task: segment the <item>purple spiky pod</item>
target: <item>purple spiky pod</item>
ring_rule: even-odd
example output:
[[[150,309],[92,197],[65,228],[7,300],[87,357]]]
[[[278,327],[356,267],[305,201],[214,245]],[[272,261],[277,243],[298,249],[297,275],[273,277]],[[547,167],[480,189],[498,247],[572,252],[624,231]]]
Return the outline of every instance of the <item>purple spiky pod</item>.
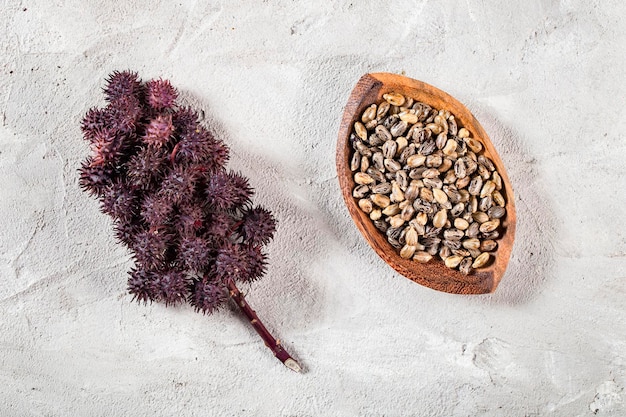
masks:
[[[198,163],[207,160],[214,146],[213,144],[215,140],[212,134],[205,129],[200,127],[183,135],[176,146],[175,159],[177,162],[192,163]]]
[[[83,162],[81,167],[79,170],[80,175],[79,182],[81,188],[93,196],[100,197],[104,195],[106,188],[113,184],[116,177],[116,173],[112,167],[108,165],[95,164],[92,158],[89,158]]]
[[[153,226],[160,226],[169,223],[173,214],[174,208],[170,202],[156,195],[147,195],[142,202],[140,212],[141,216],[148,225]]]
[[[210,213],[209,217],[208,230],[207,234],[217,241],[222,240],[228,238],[232,234],[233,228],[236,223],[231,214],[225,211],[221,210],[217,210]]]
[[[178,222],[177,226],[181,231],[181,235],[186,236],[196,236],[205,226],[205,213],[199,202],[193,202],[189,204],[184,204],[179,207],[179,215],[177,221]]]
[[[169,80],[155,79],[157,80],[152,80],[146,83],[147,99],[149,105],[156,110],[171,109],[175,106],[175,103],[178,96],[178,92],[171,84]]]
[[[172,115],[172,119],[175,130],[178,135],[183,136],[188,134],[194,131],[198,128],[198,120],[199,118],[198,113],[189,107],[183,107],[176,110]]]
[[[137,197],[127,185],[120,182],[117,182],[106,188],[101,201],[101,210],[115,219],[125,220],[132,219],[136,210],[136,201]]]
[[[245,261],[245,252],[242,245],[231,242],[224,242],[222,246],[218,249],[215,264],[215,273],[217,278],[223,282],[225,282],[230,279],[237,281],[241,279],[241,275],[247,273]]]
[[[136,72],[126,71],[114,71],[106,81],[106,85],[103,90],[105,94],[105,99],[108,101],[112,101],[124,97],[133,96],[139,98],[142,89],[141,82]]]
[[[135,217],[130,219],[125,218],[116,220],[114,224],[114,234],[117,240],[125,245],[130,248],[132,248],[137,235],[145,231],[147,227],[139,218]]]
[[[276,229],[276,222],[270,211],[260,206],[245,210],[241,225],[238,232],[243,238],[245,242],[255,245],[264,245],[270,242]]]
[[[110,121],[110,115],[107,109],[90,108],[82,120],[81,125],[81,129],[83,133],[85,139],[91,142],[97,137],[96,133],[106,129]]]
[[[137,154],[132,157],[127,164],[128,183],[133,187],[145,190],[149,190],[155,186],[157,181],[161,179],[169,169],[168,154],[166,150],[149,147],[144,147]]]
[[[143,113],[143,109],[139,100],[133,96],[125,96],[111,100],[107,108],[109,116],[109,124],[111,128],[117,131],[127,133],[134,133],[138,126]]]
[[[172,115],[170,114],[159,114],[146,125],[145,133],[140,139],[149,146],[157,148],[160,148],[169,143],[173,132]]]
[[[208,266],[211,259],[211,244],[206,240],[199,237],[182,237],[180,244],[178,258],[190,271],[203,271]]]
[[[191,287],[188,301],[194,308],[197,312],[201,312],[205,314],[212,314],[225,304],[228,298],[226,288],[218,283],[207,279],[203,279],[199,280],[194,280]]]
[[[181,166],[177,166],[163,179],[158,195],[164,199],[175,204],[182,202],[187,201],[193,197],[197,182],[199,178],[199,172],[192,167]]]
[[[171,236],[165,228],[153,228],[152,229],[138,233],[134,239],[131,247],[134,253],[134,257],[140,264],[149,269],[155,269],[163,266],[165,262],[167,251],[170,248]]]
[[[123,153],[125,142],[123,137],[119,135],[113,130],[105,128],[92,133],[94,136],[91,142],[92,156],[92,163],[95,165],[100,165],[111,164],[119,161]]]
[[[155,299],[169,305],[177,304],[186,300],[189,289],[189,279],[184,271],[175,269],[165,269],[163,270],[155,271],[155,275],[154,279],[151,283],[151,290],[153,291]]]
[[[259,245],[248,245],[243,248],[244,253],[243,270],[246,272],[241,274],[239,280],[243,282],[252,282],[260,278],[265,274],[267,266],[267,255],[262,252],[262,247]]]
[[[133,301],[146,304],[148,301],[152,301],[156,298],[156,294],[154,288],[155,275],[153,271],[147,270],[141,267],[136,267],[130,270],[127,286],[129,292],[133,297]]]
[[[250,201],[252,194],[252,190],[248,183],[247,179],[237,173],[226,173],[220,172],[210,177],[206,189],[206,193],[209,204],[221,210],[246,206]]]

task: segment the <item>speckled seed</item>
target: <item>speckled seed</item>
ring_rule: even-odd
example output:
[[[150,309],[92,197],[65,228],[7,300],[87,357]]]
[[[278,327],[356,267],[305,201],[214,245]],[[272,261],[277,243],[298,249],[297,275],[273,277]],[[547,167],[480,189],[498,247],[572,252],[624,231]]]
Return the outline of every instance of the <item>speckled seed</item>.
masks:
[[[415,168],[424,165],[427,156],[416,154],[409,157],[406,162],[407,166],[411,168]]]
[[[383,95],[383,99],[387,101],[390,105],[395,106],[401,106],[404,104],[406,100],[404,96],[398,93],[392,92],[393,93],[388,93]]]
[[[471,257],[465,257],[461,262],[459,265],[459,270],[462,274],[466,275],[470,274],[472,269],[471,266],[473,262],[471,261],[473,261]]]
[[[482,149],[483,147],[481,143],[477,140],[469,137],[464,139],[465,142],[470,149],[475,153],[479,153]]]
[[[455,184],[458,189],[462,189],[466,187],[467,187],[470,182],[470,177],[468,176],[463,177],[465,178],[459,178],[455,183]]]
[[[372,161],[375,167],[380,170],[384,169],[384,156],[382,152],[375,152],[372,156]]]
[[[483,186],[480,193],[480,198],[485,197],[492,194],[494,192],[495,188],[495,183],[492,181],[486,181]]]
[[[406,228],[405,239],[406,244],[412,246],[416,246],[418,243],[418,234],[415,228],[411,226],[410,226]]]
[[[448,126],[449,134],[453,136],[457,135],[458,131],[458,126],[456,122],[456,120],[454,116],[450,116],[448,119]]]
[[[442,205],[444,205],[448,203],[448,197],[446,193],[440,189],[438,188],[433,188],[433,195],[436,202]]]
[[[479,229],[481,233],[488,233],[494,231],[498,227],[500,223],[500,219],[495,219],[482,223]]]
[[[383,125],[377,125],[375,129],[376,134],[384,141],[392,140],[392,136],[388,129]]]
[[[460,230],[465,230],[469,227],[469,223],[464,219],[458,217],[454,219],[454,227]]]
[[[501,177],[497,171],[494,171],[492,174],[492,180],[495,184],[496,186],[496,190],[501,190],[502,188],[502,181]]]
[[[438,168],[442,163],[442,156],[438,153],[434,153],[436,154],[429,155],[426,159],[426,166],[430,168]]]
[[[489,261],[490,255],[489,253],[485,252],[484,252],[477,256],[472,265],[473,268],[478,268],[482,267]]]
[[[499,191],[495,191],[492,195],[492,200],[493,198],[494,203],[501,207],[503,207],[505,206],[505,202],[504,198],[500,192]]]
[[[467,230],[466,231],[466,236],[470,238],[475,238],[478,236],[479,230],[479,223],[471,223]]]
[[[477,222],[480,223],[485,223],[485,222],[489,221],[489,217],[486,213],[478,211],[472,214],[472,218]]]
[[[382,213],[387,216],[393,216],[399,214],[401,210],[398,204],[390,204],[382,210]]]
[[[481,177],[477,175],[471,181],[468,187],[468,192],[472,195],[477,196],[475,195],[479,195],[483,185],[483,181]]]
[[[363,198],[365,199],[361,199],[357,202],[362,211],[368,214],[373,210],[373,205],[371,200],[369,199]]]
[[[495,219],[499,219],[503,217],[506,213],[506,211],[504,207],[498,206],[494,206],[489,209],[487,213],[489,217]]]
[[[412,181],[410,185],[408,187],[405,193],[405,198],[412,201],[416,199],[418,197],[420,189],[418,185],[417,185],[415,181]]]
[[[389,194],[391,191],[391,187],[392,189],[391,183],[385,182],[384,183],[380,183],[375,185],[371,187],[371,192],[377,194]]]
[[[470,135],[469,131],[467,130],[468,129],[463,128],[459,129],[458,134],[457,136],[460,138],[468,138]]]
[[[495,170],[495,166],[493,163],[493,161],[484,155],[479,155],[478,158],[478,163],[486,167],[489,171],[493,171]]]
[[[389,111],[390,105],[389,103],[385,101],[378,106],[377,114],[376,115],[378,119],[381,119],[385,117]]]
[[[453,255],[448,257],[447,257],[444,262],[447,267],[453,269],[457,267],[463,259],[463,257],[458,255]]]
[[[452,172],[454,175],[453,171],[449,171],[453,164],[452,160],[448,158],[443,158],[441,165],[437,168],[440,172]]]
[[[492,207],[493,203],[492,197],[489,194],[488,196],[481,198],[478,206],[480,211],[486,212]]]
[[[352,157],[350,166],[352,171],[356,171],[359,170],[361,161],[361,155],[357,152],[355,152]]]
[[[424,226],[426,225],[428,221],[428,217],[426,213],[424,212],[419,212],[415,218],[415,222],[419,225]]]
[[[422,172],[422,177],[424,178],[428,178],[433,179],[431,178],[436,178],[439,176],[439,172],[437,169],[433,168],[430,168]]]
[[[446,209],[442,209],[437,212],[433,218],[433,226],[437,228],[441,228],[445,225],[447,218],[447,211]]]
[[[385,208],[390,205],[390,200],[388,196],[381,194],[371,194],[370,198],[374,204],[378,206],[378,207]]]
[[[357,184],[364,185],[368,185],[373,183],[374,179],[369,175],[365,173],[359,172],[358,172],[354,175],[354,179]]]
[[[396,155],[400,155],[403,150],[407,147],[408,143],[408,142],[406,138],[407,137],[401,136],[396,139],[397,147]]]
[[[462,245],[465,249],[477,249],[479,248],[481,243],[479,239],[475,238],[471,238],[463,240]]]
[[[420,191],[420,198],[425,201],[430,202],[434,201],[434,197],[431,189],[425,188],[421,188]]]
[[[400,164],[396,160],[392,159],[385,159],[384,161],[384,165],[385,167],[389,172],[394,173],[402,168]]]
[[[368,157],[364,156],[361,159],[360,167],[360,171],[365,173],[370,166],[370,160]]]
[[[401,120],[409,124],[414,124],[418,122],[418,118],[416,114],[408,112],[409,111],[404,111],[399,114],[400,120]]]
[[[404,200],[405,198],[404,194],[401,189],[399,185],[394,181],[392,184],[391,201],[395,202],[399,202]]]
[[[367,123],[375,119],[377,115],[377,104],[373,104],[367,108],[363,113],[361,119],[362,123]]]
[[[356,187],[355,187],[353,191],[353,197],[355,198],[359,198],[359,199],[364,197],[370,192],[370,188],[366,185],[360,185]]]
[[[402,248],[400,252],[400,256],[405,259],[408,259],[414,256],[416,250],[416,246],[409,245],[407,244]]]
[[[431,256],[428,252],[423,251],[419,251],[414,254],[413,259],[414,260],[421,263],[425,263],[429,262],[432,258],[432,254]]]
[[[354,127],[356,133],[361,139],[366,140],[367,140],[367,130],[363,124],[364,123],[359,122],[355,122]]]
[[[414,208],[411,204],[408,204],[402,208],[401,217],[406,221],[410,221],[413,217],[415,213],[415,209]],[[403,203],[408,202],[406,199]]]
[[[374,221],[378,220],[382,217],[382,213],[380,209],[375,209],[370,212],[370,219]]]
[[[450,139],[446,142],[445,146],[442,151],[443,151],[444,154],[449,155],[456,151],[457,147],[457,144],[455,140],[451,139]]]
[[[397,215],[390,217],[389,222],[390,226],[394,228],[398,228],[402,226],[405,222],[405,221],[401,216]]]
[[[382,150],[384,157],[388,159],[392,158],[396,155],[398,146],[397,142],[393,140],[388,140],[382,145]]]
[[[374,167],[369,167],[366,172],[366,173],[372,177],[375,181],[382,182],[386,181],[386,178],[384,174],[378,169]]]
[[[465,163],[462,159],[458,159],[455,163],[454,168],[455,174],[457,178],[464,178],[467,174]]]
[[[391,134],[393,137],[397,137],[403,135],[406,131],[408,127],[408,124],[404,121],[401,120],[392,126],[389,130]]]
[[[464,232],[460,230],[454,229],[448,229],[444,231],[443,235],[446,240],[453,240],[457,241],[464,237]]]
[[[480,246],[480,250],[484,252],[490,252],[494,251],[497,247],[497,242],[493,240],[486,240],[482,241]]]

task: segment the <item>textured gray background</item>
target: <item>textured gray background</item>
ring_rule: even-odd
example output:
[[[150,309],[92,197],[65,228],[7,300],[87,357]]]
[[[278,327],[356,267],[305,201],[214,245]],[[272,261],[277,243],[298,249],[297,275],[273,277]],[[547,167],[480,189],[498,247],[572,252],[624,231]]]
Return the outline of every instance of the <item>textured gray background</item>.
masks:
[[[4,0],[0,11],[0,416],[149,416],[158,415],[273,416],[549,416],[626,416],[626,232],[624,221],[626,98],[626,3],[620,0],[446,1],[323,1],[134,1],[132,6],[99,0]],[[232,307],[207,318],[187,307],[141,306],[132,302],[124,289],[130,256],[113,241],[110,222],[78,188],[76,170],[87,151],[78,124],[88,107],[102,104],[100,89],[108,72],[131,68],[145,79],[162,76],[181,88],[185,100],[204,110],[205,123],[232,147],[232,166],[249,176],[258,193],[256,201],[272,207],[281,225],[270,250],[271,264],[267,277],[249,290],[249,299],[262,318],[307,369],[305,375],[294,374],[278,363]],[[379,71],[402,73],[440,87],[465,102],[485,127],[506,165],[516,193],[518,234],[509,269],[495,295],[457,296],[432,291],[402,278],[379,259],[356,230],[343,204],[335,174],[334,149],[343,104],[361,74]]]

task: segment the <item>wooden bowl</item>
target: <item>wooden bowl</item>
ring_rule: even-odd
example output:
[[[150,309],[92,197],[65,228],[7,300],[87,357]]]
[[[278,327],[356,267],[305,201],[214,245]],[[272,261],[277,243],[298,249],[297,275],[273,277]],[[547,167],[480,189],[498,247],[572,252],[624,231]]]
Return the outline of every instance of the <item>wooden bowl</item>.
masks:
[[[466,107],[450,95],[428,84],[402,76],[386,73],[371,73],[361,77],[351,94],[346,105],[339,132],[336,156],[336,161],[339,183],[348,209],[357,227],[370,245],[380,257],[399,273],[420,284],[444,292],[463,294],[480,294],[493,292],[499,283],[507,267],[514,241],[516,215],[514,204],[514,197],[504,165],[485,131],[476,119]],[[503,187],[501,192],[506,201],[506,215],[501,221],[497,252],[492,253],[491,263],[485,267],[477,269],[468,275],[463,275],[457,270],[447,268],[439,258],[434,258],[430,262],[423,264],[410,259],[402,259],[395,248],[388,243],[386,236],[377,229],[368,215],[361,210],[352,194],[355,185],[350,167],[350,161],[352,149],[349,139],[354,124],[369,105],[383,101],[383,94],[396,92],[439,109],[449,109],[455,116],[459,128],[464,127],[470,131],[472,137],[480,140],[484,146],[484,154],[493,161],[502,179]]]

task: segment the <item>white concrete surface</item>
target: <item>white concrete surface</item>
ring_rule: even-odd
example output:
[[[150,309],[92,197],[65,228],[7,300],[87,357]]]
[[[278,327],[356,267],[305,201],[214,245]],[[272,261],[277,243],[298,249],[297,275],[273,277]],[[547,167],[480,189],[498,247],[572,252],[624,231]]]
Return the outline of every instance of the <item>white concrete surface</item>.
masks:
[[[626,240],[625,215],[626,155],[626,3],[619,0],[439,1],[202,1],[4,0],[0,6],[0,416],[626,416]],[[87,108],[103,103],[99,91],[108,72],[130,68],[147,78],[165,76],[183,91],[186,100],[204,109],[205,122],[232,146],[232,165],[252,178],[259,202],[272,206],[281,226],[270,248],[271,266],[267,277],[249,290],[249,300],[262,318],[307,369],[304,375],[292,373],[275,360],[234,308],[206,318],[187,307],[139,306],[125,292],[129,255],[113,241],[109,220],[78,187],[76,170],[87,151],[78,124]],[[506,164],[517,195],[518,233],[510,267],[495,295],[474,297],[447,295],[416,285],[395,273],[373,253],[353,225],[340,195],[334,167],[335,140],[344,103],[359,76],[370,71],[400,72],[440,87],[466,103],[486,128]]]

